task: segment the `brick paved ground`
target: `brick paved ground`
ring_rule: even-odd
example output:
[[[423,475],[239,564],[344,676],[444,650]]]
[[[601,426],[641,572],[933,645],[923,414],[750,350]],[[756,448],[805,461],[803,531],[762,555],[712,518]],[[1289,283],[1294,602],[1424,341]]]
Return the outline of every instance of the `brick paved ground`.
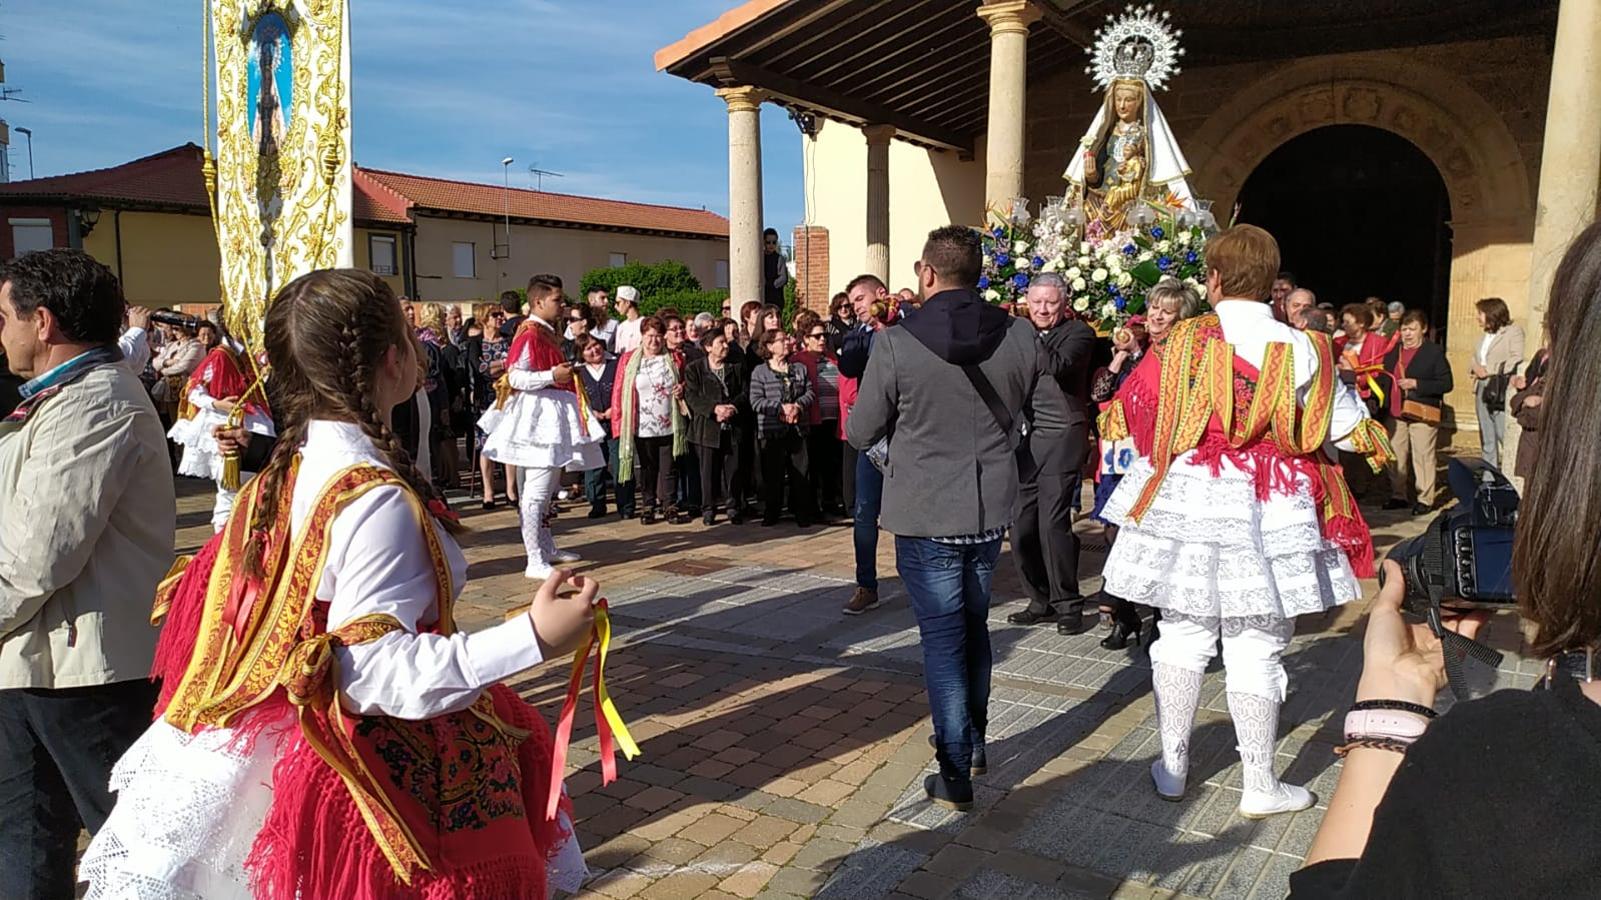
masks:
[[[991,623],[996,660],[987,775],[978,780],[977,810],[964,816],[934,807],[923,798],[920,782],[932,763],[916,633],[886,538],[880,548],[883,608],[856,619],[838,613],[853,588],[849,528],[641,526],[568,513],[555,526],[560,545],[586,554],[580,568],[601,579],[619,630],[608,672],[613,696],[644,751],[611,786],[600,787],[591,710],[582,704],[567,783],[593,878],[580,896],[617,898],[759,897],[1281,897],[1315,830],[1339,770],[1332,747],[1360,665],[1360,606],[1303,619],[1286,659],[1292,692],[1281,713],[1280,764],[1287,780],[1310,784],[1321,798],[1318,809],[1256,823],[1238,817],[1239,770],[1219,669],[1208,675],[1195,737],[1190,796],[1180,804],[1157,801],[1145,770],[1159,750],[1144,654],[1103,651],[1097,633],[1070,638],[1004,623],[1022,603],[1009,557],[998,567]],[[465,545],[472,568],[456,617],[469,630],[520,611],[530,595],[513,511],[480,512],[472,502]],[[566,662],[537,669],[515,686],[552,718],[565,688]],[[179,546],[203,539],[209,496],[187,484]],[[1382,549],[1419,528],[1407,517],[1374,512],[1374,531]],[[1083,522],[1087,588],[1105,553],[1097,529]],[[1536,664],[1510,655],[1496,684],[1531,683]],[[1515,623],[1502,619],[1491,630],[1491,642],[1515,650],[1520,639]]]

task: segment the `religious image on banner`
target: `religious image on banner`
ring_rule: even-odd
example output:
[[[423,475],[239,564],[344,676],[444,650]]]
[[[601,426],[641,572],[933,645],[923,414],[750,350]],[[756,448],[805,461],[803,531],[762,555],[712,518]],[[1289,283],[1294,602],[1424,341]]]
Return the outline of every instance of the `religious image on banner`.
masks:
[[[348,4],[343,0],[209,0],[215,61],[216,107],[215,218],[222,264],[221,289],[227,322],[235,335],[254,351],[261,348],[261,327],[269,299],[282,285],[313,269],[353,265]]]

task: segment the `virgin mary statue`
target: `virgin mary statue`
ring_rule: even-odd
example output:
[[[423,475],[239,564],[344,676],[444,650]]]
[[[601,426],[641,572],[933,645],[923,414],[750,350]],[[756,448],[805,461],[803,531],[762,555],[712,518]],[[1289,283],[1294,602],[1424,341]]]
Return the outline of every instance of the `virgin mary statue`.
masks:
[[[1104,26],[1090,52],[1095,60],[1089,71],[1105,91],[1105,99],[1063,175],[1070,184],[1069,199],[1081,198],[1088,221],[1099,224],[1104,234],[1119,232],[1129,228],[1129,215],[1138,202],[1150,202],[1170,208],[1195,208],[1195,202],[1186,180],[1191,170],[1152,94],[1177,72],[1177,34],[1166,25],[1167,12],[1158,17],[1148,9],[1132,9],[1121,18]]]

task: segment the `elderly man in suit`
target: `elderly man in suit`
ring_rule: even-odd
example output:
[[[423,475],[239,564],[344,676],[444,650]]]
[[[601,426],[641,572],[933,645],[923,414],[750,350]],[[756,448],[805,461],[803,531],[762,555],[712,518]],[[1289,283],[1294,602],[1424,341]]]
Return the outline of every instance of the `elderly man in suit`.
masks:
[[[1088,451],[1088,392],[1089,364],[1094,345],[1094,331],[1084,322],[1068,315],[1067,285],[1060,275],[1045,272],[1032,281],[1026,295],[1029,318],[1039,334],[1042,372],[1031,402],[1024,410],[1024,434],[1017,452],[1020,503],[1012,532],[1013,555],[1030,602],[1027,608],[1008,617],[1012,624],[1033,625],[1054,622],[1063,634],[1079,634],[1094,626],[1094,620],[1085,621],[1078,577],[1080,542],[1072,527],[1072,503]]]

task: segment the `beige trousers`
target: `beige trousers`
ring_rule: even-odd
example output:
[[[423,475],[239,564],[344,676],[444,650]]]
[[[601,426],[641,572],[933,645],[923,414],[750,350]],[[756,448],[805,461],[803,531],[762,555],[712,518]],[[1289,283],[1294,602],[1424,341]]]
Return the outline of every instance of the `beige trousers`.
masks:
[[[1408,496],[1407,484],[1409,469],[1414,478],[1417,502],[1427,505],[1433,504],[1437,465],[1437,446],[1438,426],[1420,422],[1407,422],[1393,418],[1389,424],[1389,434],[1395,458],[1390,469],[1392,498],[1405,500]]]

